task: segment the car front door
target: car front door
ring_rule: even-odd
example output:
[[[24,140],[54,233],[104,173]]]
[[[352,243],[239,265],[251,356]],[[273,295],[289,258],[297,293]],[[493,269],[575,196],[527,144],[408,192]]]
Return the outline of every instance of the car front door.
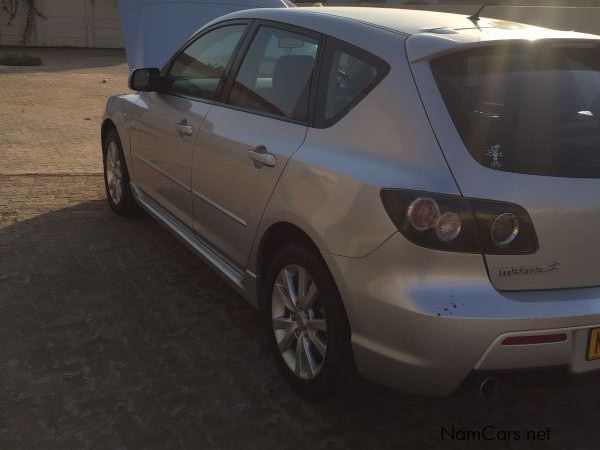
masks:
[[[191,228],[193,223],[191,188],[191,169],[194,144],[198,132],[212,105],[212,100],[221,94],[228,69],[249,24],[244,23],[232,23],[209,30],[180,51],[168,66],[160,92],[141,93],[133,112],[131,126],[131,139],[136,185],[182,222]]]
[[[223,103],[214,106],[210,111],[198,137],[193,160],[193,175],[194,229],[239,267],[244,267],[264,208],[289,158],[302,144],[306,135],[312,92],[315,84],[317,55],[321,39],[320,35],[276,25],[256,24],[252,32],[253,36],[244,54],[239,56],[234,73],[226,88]]]

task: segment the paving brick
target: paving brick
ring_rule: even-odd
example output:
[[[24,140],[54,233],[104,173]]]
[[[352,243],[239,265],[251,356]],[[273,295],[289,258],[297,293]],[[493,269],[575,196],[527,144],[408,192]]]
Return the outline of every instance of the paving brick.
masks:
[[[44,65],[38,68],[22,68],[17,70],[0,66],[0,156],[0,174],[39,173],[102,173],[101,161],[98,157],[99,127],[107,96],[127,91],[127,77],[128,71],[123,50],[99,50],[97,55],[90,56],[89,50],[46,49],[42,50],[30,49],[28,53],[37,53],[42,57]]]

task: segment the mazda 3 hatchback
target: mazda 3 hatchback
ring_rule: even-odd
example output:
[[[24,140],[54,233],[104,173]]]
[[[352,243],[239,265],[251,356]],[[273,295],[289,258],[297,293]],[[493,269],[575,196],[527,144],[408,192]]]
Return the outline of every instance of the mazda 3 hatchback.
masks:
[[[339,393],[355,371],[374,381],[417,394],[447,395],[473,372],[560,366],[576,374],[600,369],[600,49],[600,37],[475,17],[400,9],[327,7],[248,10],[227,15],[206,25],[177,50],[163,68],[140,68],[131,73],[130,86],[136,93],[110,97],[101,128],[107,199],[115,212],[126,213],[137,203],[200,255],[261,312],[275,360],[287,382],[304,395],[318,397]]]

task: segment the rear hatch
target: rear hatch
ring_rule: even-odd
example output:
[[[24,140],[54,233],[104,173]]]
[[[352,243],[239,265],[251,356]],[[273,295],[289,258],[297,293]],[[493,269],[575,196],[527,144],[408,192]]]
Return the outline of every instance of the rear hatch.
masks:
[[[540,247],[533,254],[512,254],[484,255],[491,281],[499,290],[524,290],[600,286],[600,44],[598,40],[575,39],[521,39],[492,42],[451,51],[414,64],[415,76],[440,144],[464,196],[510,202],[522,206],[530,214]]]

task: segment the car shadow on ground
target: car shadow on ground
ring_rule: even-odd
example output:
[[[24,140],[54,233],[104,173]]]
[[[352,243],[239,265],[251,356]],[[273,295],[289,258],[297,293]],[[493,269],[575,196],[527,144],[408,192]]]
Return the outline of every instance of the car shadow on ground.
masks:
[[[359,380],[350,392],[339,398],[312,403],[298,398],[282,381],[274,367],[261,330],[259,314],[205,264],[143,212],[127,219],[110,213],[104,201],[91,201],[0,228],[0,448],[191,448],[267,449],[272,448],[420,448],[457,447],[481,448],[481,442],[442,437],[442,428],[479,430],[488,425],[498,430],[550,430],[549,440],[533,442],[485,441],[485,448],[593,448],[597,442],[594,426],[600,390],[596,384],[505,388],[494,398],[485,402],[469,389],[444,399],[407,396]]]

